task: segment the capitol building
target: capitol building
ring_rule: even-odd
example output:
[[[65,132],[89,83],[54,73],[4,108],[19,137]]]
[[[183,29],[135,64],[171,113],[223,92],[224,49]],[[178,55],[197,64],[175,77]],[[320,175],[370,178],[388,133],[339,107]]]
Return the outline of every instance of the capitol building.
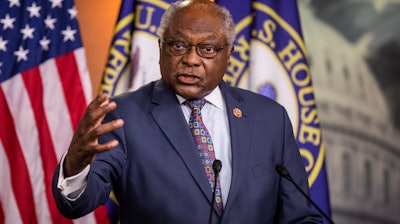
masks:
[[[372,39],[367,33],[355,44],[350,43],[338,32],[315,17],[305,1],[299,1],[303,33],[308,52],[309,61],[321,124],[323,140],[326,146],[326,163],[329,182],[332,217],[335,223],[346,224],[389,224],[400,223],[400,131],[394,127],[388,104],[381,89],[367,63],[365,57],[368,53],[368,46]]]

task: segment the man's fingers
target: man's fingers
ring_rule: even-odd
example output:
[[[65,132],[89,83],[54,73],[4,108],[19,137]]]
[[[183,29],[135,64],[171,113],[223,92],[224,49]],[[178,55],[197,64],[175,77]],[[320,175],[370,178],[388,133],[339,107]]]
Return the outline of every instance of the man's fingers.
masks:
[[[117,140],[111,140],[113,141],[109,141],[109,142],[97,145],[96,149],[97,153],[98,153],[110,150],[117,146],[119,144]]]
[[[87,112],[86,112],[85,116],[89,118],[90,121],[96,121],[96,123],[101,122],[105,115],[116,108],[117,106],[115,102],[108,102],[110,103],[106,103],[99,107],[95,108],[88,108]]]
[[[118,141],[114,140],[101,144],[98,143],[98,138],[104,134],[110,132],[123,126],[124,123],[122,119],[118,119],[102,124],[102,122],[107,113],[115,109],[117,105],[115,102],[110,102],[107,95],[104,94],[97,97],[90,103],[75,132],[69,148],[66,159],[64,174],[70,176],[77,174],[88,164],[92,162],[96,154],[102,152],[112,149],[118,145]]]
[[[88,110],[93,110],[102,106],[108,103],[109,103],[109,96],[107,94],[104,94],[97,96],[95,99],[90,102],[88,106]]]
[[[88,128],[99,125],[102,121],[106,114],[113,110],[118,106],[115,102],[109,102],[109,97],[105,94],[104,94],[100,96],[95,97],[97,98],[91,102],[87,108],[87,109],[81,121],[83,126]]]
[[[98,96],[93,101],[91,104],[92,104],[96,107],[101,106],[105,103],[108,103],[109,101],[109,96],[106,94],[102,94]]]
[[[103,124],[94,128],[92,132],[91,137],[96,139],[100,136],[106,133],[110,132],[123,126],[124,122],[122,119],[117,119]]]
[[[88,106],[89,111],[90,110],[94,110],[94,109],[102,107],[110,103],[109,96],[107,94],[104,94],[97,96],[93,101],[92,100]]]

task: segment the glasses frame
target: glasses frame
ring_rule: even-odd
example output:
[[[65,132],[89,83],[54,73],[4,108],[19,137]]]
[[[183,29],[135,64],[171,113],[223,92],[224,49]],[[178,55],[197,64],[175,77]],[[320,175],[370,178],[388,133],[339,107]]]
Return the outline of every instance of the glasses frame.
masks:
[[[194,45],[196,52],[200,57],[208,59],[212,59],[216,57],[217,57],[218,53],[225,48],[225,47],[231,45],[229,44],[225,44],[221,47],[213,44],[201,44],[203,43],[197,44],[187,44],[186,42],[172,39],[162,39],[164,38],[158,40],[162,41],[161,42],[166,44],[166,48],[169,54],[173,56],[182,56],[187,54],[190,53],[191,50]],[[206,47],[210,47],[214,49],[215,49],[215,55],[211,56],[204,56],[200,50],[201,46]],[[171,49],[175,43],[182,43],[182,47],[183,46],[187,49],[181,53],[172,53]]]

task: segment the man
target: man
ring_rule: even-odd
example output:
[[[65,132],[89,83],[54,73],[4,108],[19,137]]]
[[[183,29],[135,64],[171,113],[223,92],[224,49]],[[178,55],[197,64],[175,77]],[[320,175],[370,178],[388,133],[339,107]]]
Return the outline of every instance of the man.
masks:
[[[121,223],[184,223],[203,224],[209,220],[210,208],[213,223],[255,223],[321,223],[321,218],[310,209],[305,198],[286,180],[279,177],[275,170],[277,163],[287,167],[293,178],[304,190],[308,190],[307,178],[285,109],[272,100],[248,91],[227,86],[222,80],[233,48],[234,34],[234,24],[228,11],[214,3],[199,0],[173,3],[163,16],[159,30],[160,68],[162,78],[135,91],[118,96],[110,100],[105,95],[97,97],[89,106],[77,129],[67,153],[56,170],[53,185],[54,196],[62,214],[70,218],[76,218],[86,214],[105,202],[111,190],[115,192],[121,208]],[[200,146],[194,139],[194,120],[200,117],[199,122],[204,122],[207,129],[198,132],[209,132],[212,139]],[[222,162],[222,169],[217,179],[210,166],[216,158]],[[201,108],[191,108],[195,101],[204,98],[207,103]],[[216,199],[212,204],[214,187],[217,186]],[[194,111],[202,113],[193,116]]]

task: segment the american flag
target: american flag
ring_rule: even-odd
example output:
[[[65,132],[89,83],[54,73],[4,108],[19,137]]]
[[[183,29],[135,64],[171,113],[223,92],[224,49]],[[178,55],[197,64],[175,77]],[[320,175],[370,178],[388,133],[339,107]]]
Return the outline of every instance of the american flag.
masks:
[[[109,223],[105,207],[101,207],[94,212],[78,220],[69,220],[61,216],[52,197],[51,184],[54,169],[61,157],[66,151],[75,129],[88,103],[91,99],[92,92],[90,78],[86,66],[85,54],[80,37],[76,10],[73,0],[0,0],[0,181],[0,223],[13,224],[21,223],[28,224],[38,223],[42,224],[51,223]]]

